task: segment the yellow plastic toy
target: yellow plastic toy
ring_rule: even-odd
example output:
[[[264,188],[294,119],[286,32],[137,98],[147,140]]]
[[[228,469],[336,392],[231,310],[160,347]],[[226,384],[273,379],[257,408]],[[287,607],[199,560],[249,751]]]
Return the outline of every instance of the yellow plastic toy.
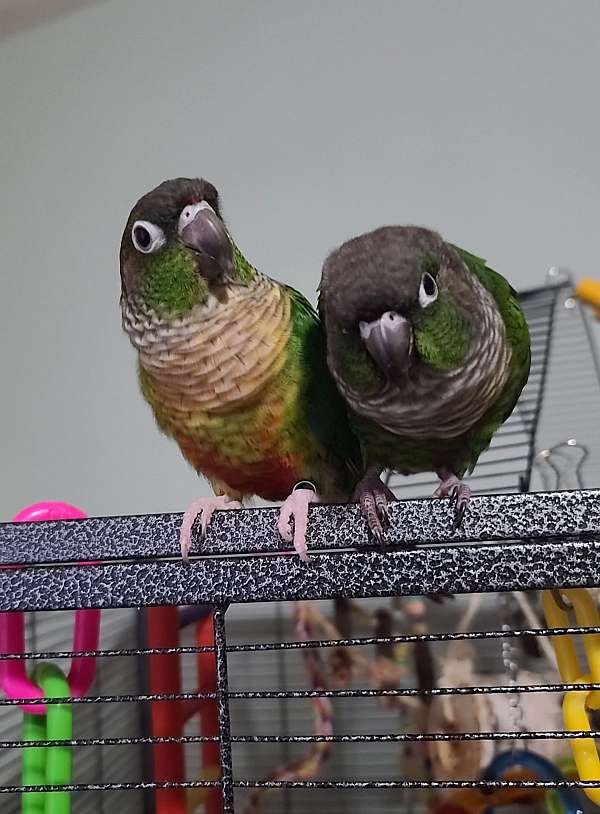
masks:
[[[595,312],[596,317],[600,318],[600,282],[592,278],[584,278],[576,285],[575,292],[578,299],[587,304],[591,305]]]
[[[600,634],[583,634],[583,647],[588,667],[580,665],[573,638],[570,634],[551,637],[562,681],[569,684],[586,683],[600,683]],[[563,717],[566,729],[570,731],[591,731],[587,710],[600,708],[600,692],[587,690],[568,690],[563,701]],[[583,781],[600,782],[600,760],[594,738],[578,738],[570,741],[572,751],[579,778]],[[600,614],[593,598],[587,589],[566,589],[560,591],[560,597],[565,597],[572,606],[578,627],[600,627]],[[547,591],[543,594],[544,615],[549,628],[566,628],[570,626],[568,612],[559,605],[553,592]],[[584,794],[596,804],[600,806],[600,788],[584,788]]]

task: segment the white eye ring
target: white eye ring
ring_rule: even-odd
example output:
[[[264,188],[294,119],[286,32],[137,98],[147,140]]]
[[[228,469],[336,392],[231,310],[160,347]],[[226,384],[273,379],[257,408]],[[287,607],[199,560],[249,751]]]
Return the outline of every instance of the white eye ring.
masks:
[[[158,251],[166,242],[166,238],[162,229],[158,226],[148,221],[138,220],[133,225],[131,232],[131,236],[134,247],[140,252],[146,254],[152,253]]]
[[[192,222],[198,212],[203,209],[207,209],[214,213],[213,208],[205,201],[201,201],[197,203],[191,204],[184,207],[179,216],[178,229],[179,235],[187,225]]]
[[[422,275],[418,296],[420,308],[425,308],[435,302],[438,296],[438,289],[437,284],[432,275],[427,272]]]

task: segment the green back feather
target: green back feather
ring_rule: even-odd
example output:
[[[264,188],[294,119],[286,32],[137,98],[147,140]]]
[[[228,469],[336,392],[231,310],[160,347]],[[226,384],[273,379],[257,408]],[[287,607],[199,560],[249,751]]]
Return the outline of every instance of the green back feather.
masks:
[[[300,354],[304,378],[302,398],[306,420],[311,431],[325,448],[335,451],[337,456],[346,462],[353,486],[355,478],[351,475],[360,471],[360,446],[350,431],[346,411],[346,407],[327,366],[325,333],[318,315],[305,297],[293,288],[287,286],[283,286],[291,301],[293,329],[289,352]]]

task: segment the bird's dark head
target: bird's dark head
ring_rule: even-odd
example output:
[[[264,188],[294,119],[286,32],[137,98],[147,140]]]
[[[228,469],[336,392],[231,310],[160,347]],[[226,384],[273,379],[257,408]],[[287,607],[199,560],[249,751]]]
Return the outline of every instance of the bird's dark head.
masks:
[[[123,298],[141,297],[145,305],[160,313],[183,313],[195,305],[206,301],[210,292],[236,280],[235,249],[222,219],[217,189],[209,182],[203,179],[178,178],[166,181],[140,198],[131,211],[121,240],[120,265]]]
[[[321,288],[327,330],[338,364],[345,368],[344,375],[369,389],[386,380],[400,385],[420,364],[439,370],[447,370],[459,365],[465,354],[468,337],[469,308],[473,305],[474,293],[466,278],[468,273],[456,251],[435,232],[424,227],[382,227],[348,241],[330,255],[324,264]]]

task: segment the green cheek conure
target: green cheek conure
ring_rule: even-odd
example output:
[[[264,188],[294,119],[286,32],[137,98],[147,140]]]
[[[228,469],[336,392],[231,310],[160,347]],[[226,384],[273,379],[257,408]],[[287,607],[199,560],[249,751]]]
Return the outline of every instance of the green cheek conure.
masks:
[[[381,538],[387,522],[387,500],[395,498],[379,478],[384,467],[405,474],[433,471],[441,478],[435,497],[450,497],[454,503],[457,523],[461,522],[470,497],[469,487],[461,481],[490,443],[495,432],[511,414],[530,373],[530,343],[528,327],[516,294],[504,277],[487,267],[484,260],[445,242],[435,231],[411,226],[384,227],[348,241],[330,255],[324,264],[320,291],[319,310],[326,329],[329,367],[347,404],[352,427],[362,446],[365,475],[355,493],[375,537]]]
[[[233,241],[222,219],[217,189],[204,179],[181,178],[165,182],[136,202],[123,233],[120,254],[122,323],[138,353],[139,384],[161,430],[176,441],[188,462],[210,482],[216,497],[197,500],[185,513],[181,533],[182,556],[188,556],[192,523],[199,514],[204,532],[215,509],[239,508],[244,497],[258,496],[268,501],[284,501],[278,525],[281,535],[306,559],[305,533],[308,504],[315,500],[346,501],[352,494],[360,475],[360,449],[349,428],[345,406],[327,369],[324,333],[316,312],[300,293],[261,274],[246,260]],[[295,488],[307,480],[315,485],[318,495],[309,488]]]

